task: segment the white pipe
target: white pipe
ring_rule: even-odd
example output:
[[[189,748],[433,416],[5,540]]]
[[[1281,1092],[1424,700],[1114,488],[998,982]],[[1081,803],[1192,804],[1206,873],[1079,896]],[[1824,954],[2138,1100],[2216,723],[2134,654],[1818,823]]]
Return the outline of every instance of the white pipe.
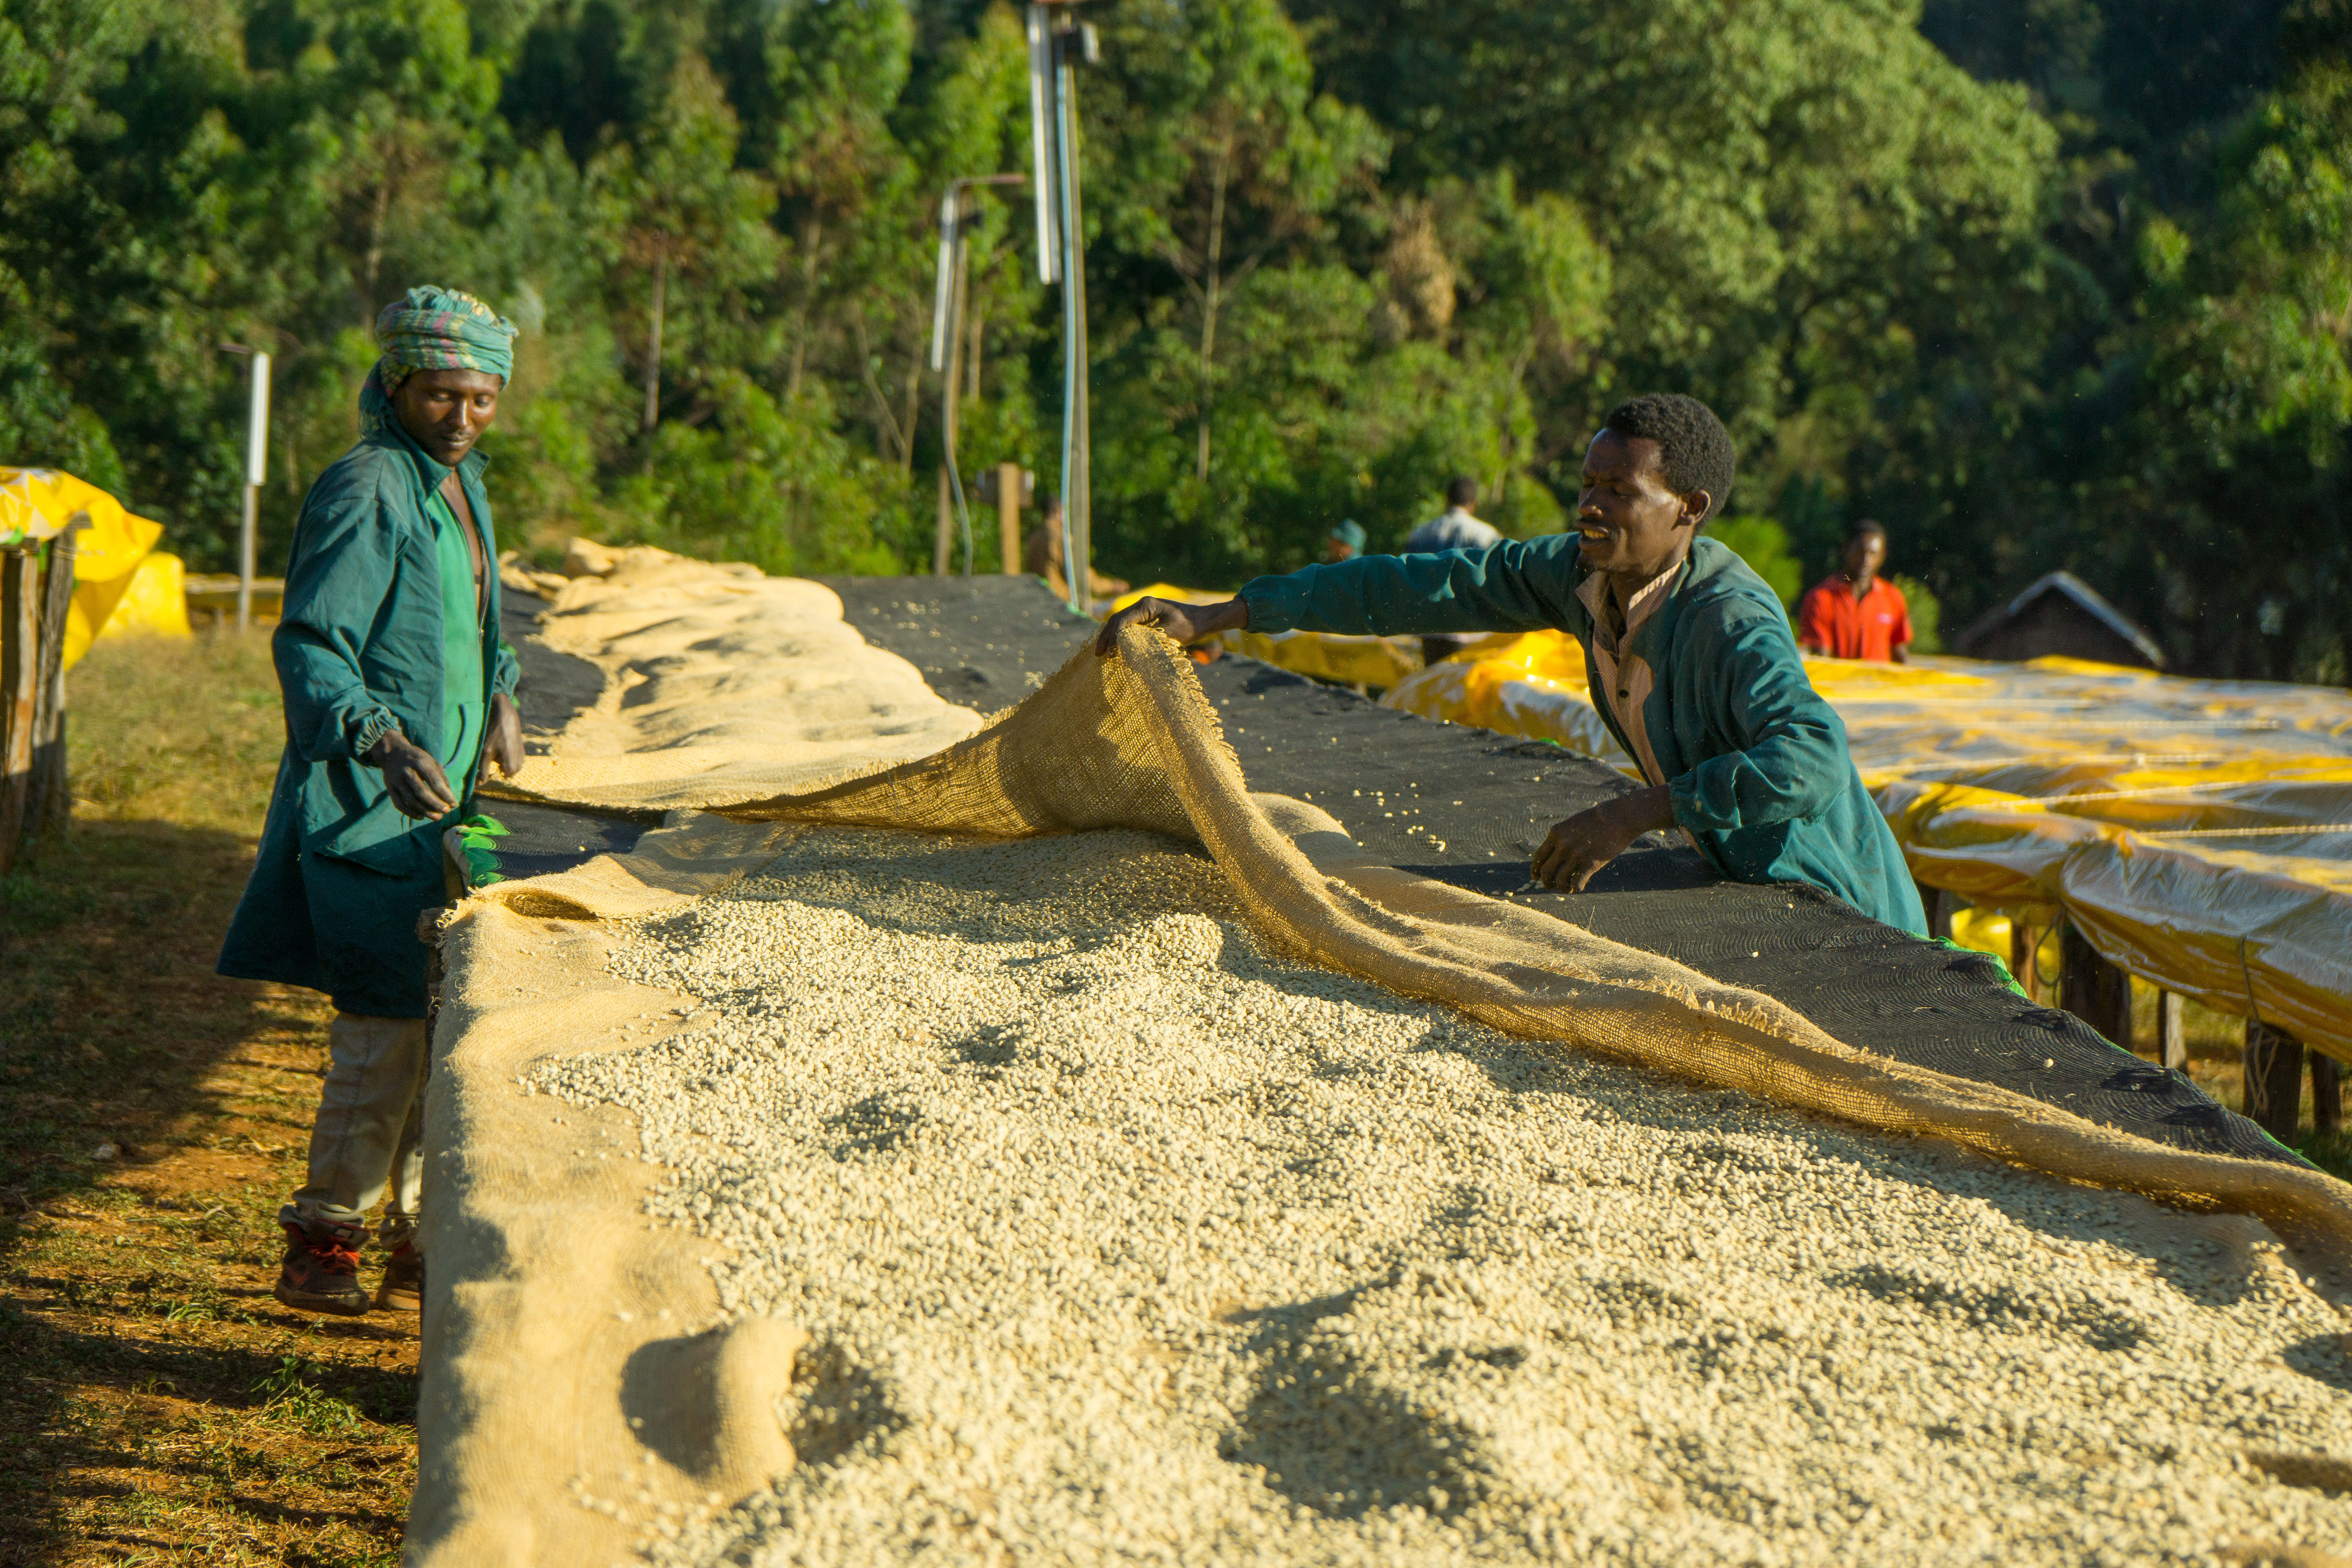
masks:
[[[246,479],[239,545],[239,574],[237,597],[237,624],[240,631],[250,628],[257,547],[257,490],[266,479],[271,370],[270,355],[257,349],[252,353]]]
[[[1029,82],[1032,109],[1033,182],[1035,196],[1039,280],[1049,285],[1060,279],[1060,261],[1053,156],[1050,146],[1056,111],[1052,100],[1053,50],[1045,7],[1032,3],[1026,8]]]
[[[950,310],[950,294],[952,285],[953,248],[958,223],[957,209],[961,182],[951,180],[942,199],[940,220],[940,240],[933,330],[929,367],[935,372],[944,369]]]

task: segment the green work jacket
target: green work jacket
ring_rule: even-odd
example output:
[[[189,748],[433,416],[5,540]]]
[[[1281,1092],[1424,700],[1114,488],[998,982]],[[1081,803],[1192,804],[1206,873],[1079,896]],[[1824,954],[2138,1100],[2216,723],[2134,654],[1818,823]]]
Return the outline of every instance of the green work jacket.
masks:
[[[1637,711],[1671,798],[1675,818],[1726,878],[1748,883],[1808,883],[1889,925],[1924,936],[1925,913],[1897,842],[1859,780],[1839,716],[1811,688],[1778,595],[1726,545],[1701,534],[1658,608],[1634,628],[1621,653],[1646,663],[1654,681]],[[1359,559],[1251,581],[1241,591],[1254,631],[1309,630],[1354,635],[1559,629],[1579,638],[1591,665],[1595,627],[1580,597],[1578,539],[1559,535],[1473,550]],[[1602,700],[1594,705],[1629,757],[1641,752]]]
[[[470,452],[456,470],[479,530],[487,573],[485,610],[477,623],[470,564],[454,513],[436,493],[450,474],[387,417],[312,483],[298,520],[273,650],[285,711],[287,741],[254,869],[224,945],[218,973],[325,990],[341,1011],[402,1018],[425,1015],[425,950],[415,935],[417,915],[446,899],[440,831],[471,804],[436,822],[408,819],[393,805],[380,771],[357,760],[392,728],[436,755],[460,797],[471,797],[489,697],[516,687],[516,657],[499,637],[499,594],[490,510],[479,479],[487,458]]]

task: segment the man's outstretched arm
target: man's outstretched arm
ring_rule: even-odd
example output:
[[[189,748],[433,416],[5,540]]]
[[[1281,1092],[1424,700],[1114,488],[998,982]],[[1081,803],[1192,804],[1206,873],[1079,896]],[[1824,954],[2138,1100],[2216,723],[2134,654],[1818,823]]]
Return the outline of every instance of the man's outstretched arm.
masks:
[[[1113,616],[1095,645],[1106,656],[1115,647],[1118,632],[1131,625],[1154,625],[1182,643],[1233,628],[1271,632],[1302,630],[1352,635],[1388,635],[1475,631],[1524,631],[1552,627],[1580,633],[1584,628],[1584,610],[1573,595],[1577,542],[1571,536],[1551,536],[1527,542],[1507,541],[1486,551],[1368,557],[1252,580],[1235,599],[1207,606],[1175,605],[1167,601],[1143,600]]]

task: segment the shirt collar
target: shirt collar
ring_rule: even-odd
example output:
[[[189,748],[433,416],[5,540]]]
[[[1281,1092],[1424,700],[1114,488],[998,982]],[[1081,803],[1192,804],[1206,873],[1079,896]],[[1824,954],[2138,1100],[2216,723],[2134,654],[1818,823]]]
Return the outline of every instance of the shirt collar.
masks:
[[[401,426],[396,417],[387,417],[382,422],[381,430],[411,461],[426,493],[437,491],[453,472],[478,482],[479,476],[488,464],[488,458],[477,447],[470,449],[454,468],[443,465],[426,452]]]
[[[1622,630],[1617,629],[1614,605],[1609,594],[1607,574],[1597,572],[1590,573],[1576,591],[1591,618],[1597,635],[1605,635],[1611,647],[1622,646],[1629,641],[1670,597],[1670,590],[1685,574],[1691,563],[1687,553],[1684,559],[1638,589],[1629,603]]]

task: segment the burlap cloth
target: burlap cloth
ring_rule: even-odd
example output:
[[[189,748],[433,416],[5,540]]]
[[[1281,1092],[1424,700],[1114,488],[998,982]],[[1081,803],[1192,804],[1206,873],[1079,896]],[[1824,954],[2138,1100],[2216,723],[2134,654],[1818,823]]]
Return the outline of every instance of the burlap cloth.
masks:
[[[686,901],[764,864],[796,825],[867,826],[1001,837],[1115,826],[1156,830],[1205,846],[1270,940],[1292,955],[1455,1006],[1496,1027],[1894,1133],[1936,1135],[2060,1177],[2259,1217],[2296,1247],[2301,1268],[2342,1301],[2352,1249],[2352,1189],[2315,1172],[2163,1148],[2001,1089],[1850,1049],[1779,1003],[1543,915],[1369,861],[1329,816],[1286,797],[1253,796],[1186,660],[1157,633],[1129,632],[1115,660],[1081,653],[1027,701],[936,753],[816,789],[744,790],[762,768],[798,769],[797,758],[723,757],[725,743],[695,741],[718,784],[644,774],[644,800],[718,807],[674,815],[634,852],[551,877],[496,885],[464,904],[446,933],[446,984],[425,1129],[435,1157],[425,1227],[432,1276],[419,1422],[422,1461],[407,1548],[412,1563],[608,1563],[690,1510],[730,1502],[791,1461],[772,1403],[789,1380],[793,1329],[751,1321],[694,1336],[717,1315],[702,1244],[648,1226],[640,1197],[652,1174],[625,1160],[624,1122],[526,1095],[517,1079],[551,1053],[624,1048],[658,1037],[621,1031],[653,1016],[685,1028],[687,1001],[607,976],[596,921]],[[527,777],[541,793],[615,801],[628,790],[618,766],[601,779]],[[862,745],[839,721],[807,728],[841,756]],[[616,642],[655,627],[610,608]],[[683,703],[663,706],[681,732],[701,733]]]

